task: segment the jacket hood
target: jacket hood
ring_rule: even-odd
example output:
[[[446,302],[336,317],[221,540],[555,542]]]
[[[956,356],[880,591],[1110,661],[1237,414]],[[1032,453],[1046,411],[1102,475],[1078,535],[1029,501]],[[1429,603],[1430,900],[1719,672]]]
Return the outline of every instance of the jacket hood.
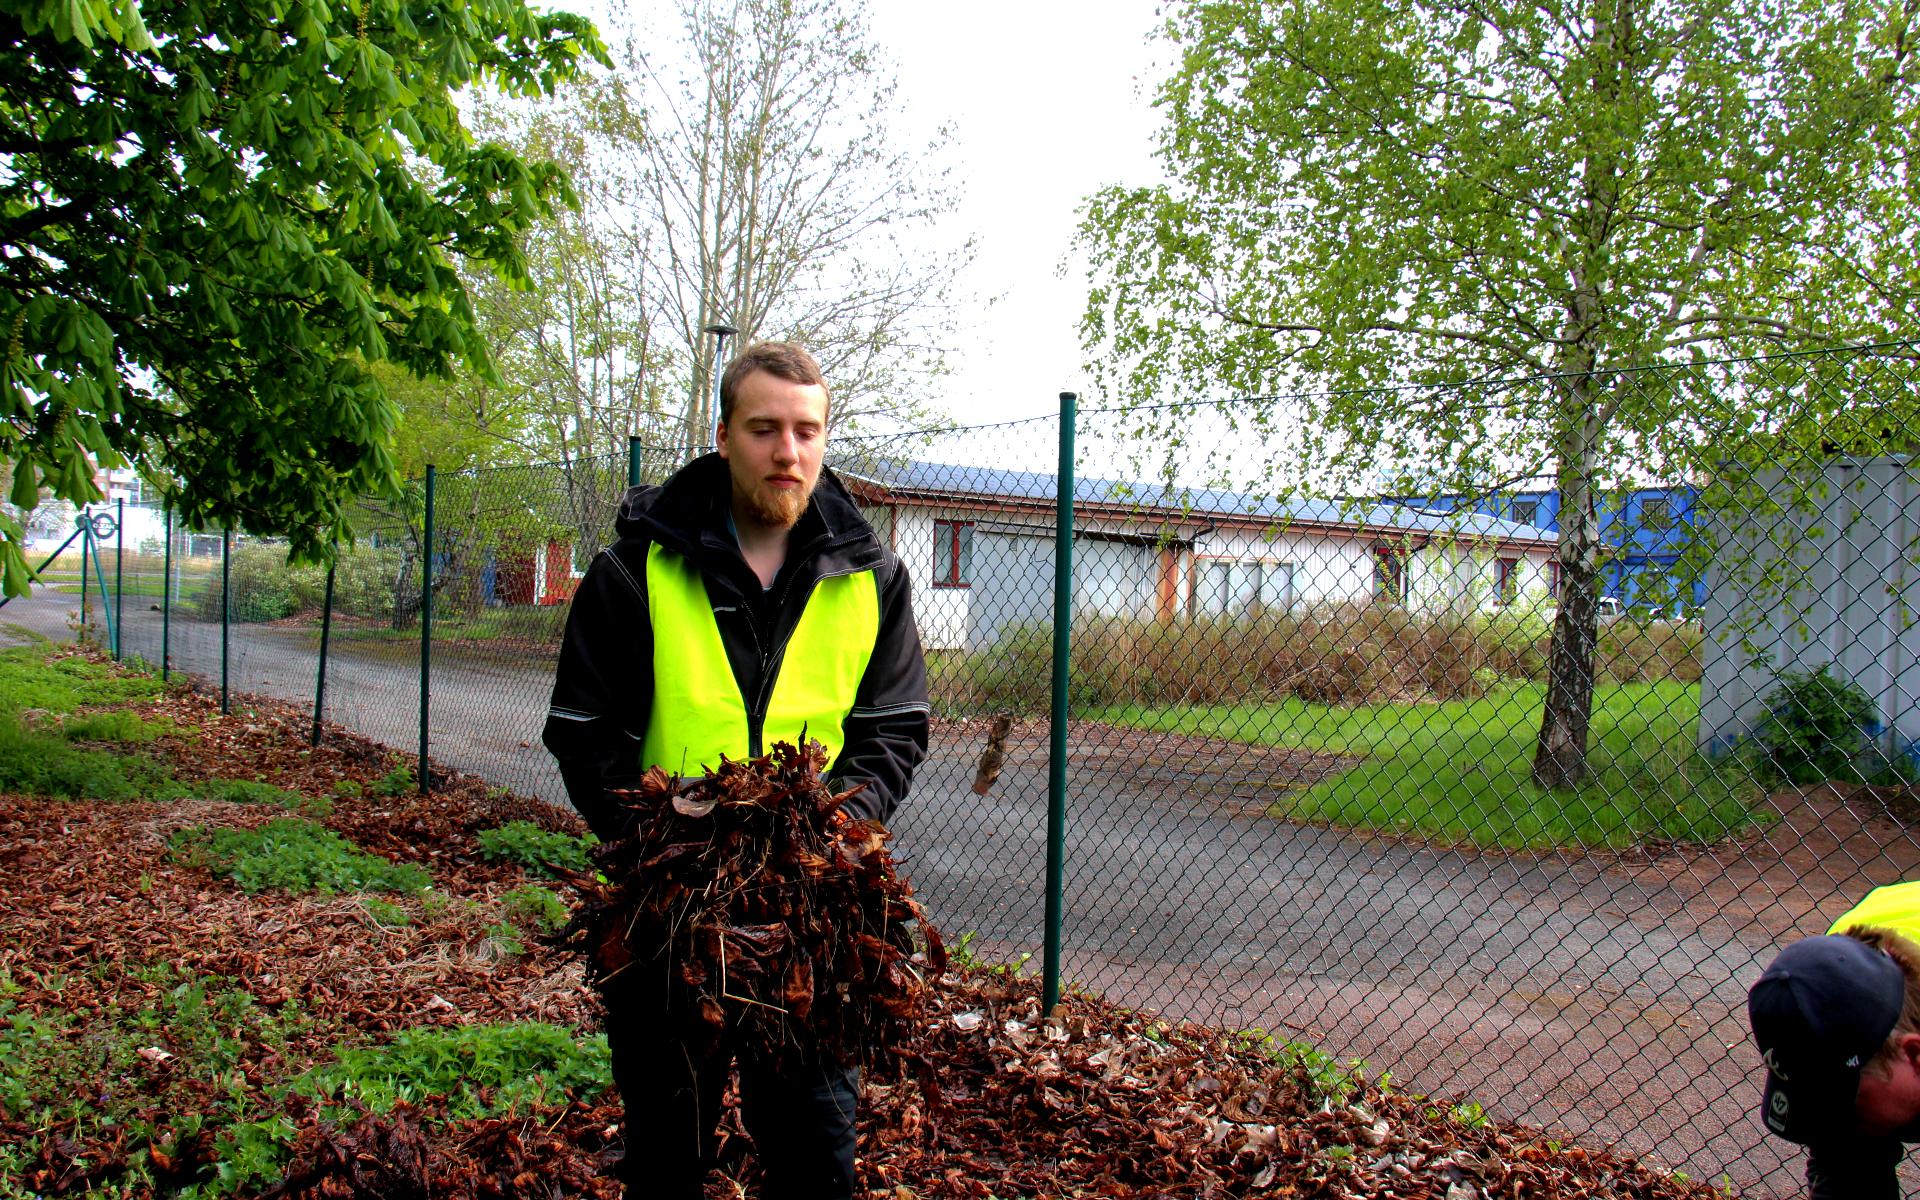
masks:
[[[709,452],[688,463],[662,484],[632,487],[624,495],[615,525],[617,537],[649,540],[697,562],[716,550],[737,553],[737,542],[727,526],[731,495],[731,479],[727,462],[716,452]],[[878,539],[846,489],[831,470],[823,467],[807,509],[794,528],[791,545],[796,549],[819,545],[842,552],[859,551],[863,540],[879,551]]]

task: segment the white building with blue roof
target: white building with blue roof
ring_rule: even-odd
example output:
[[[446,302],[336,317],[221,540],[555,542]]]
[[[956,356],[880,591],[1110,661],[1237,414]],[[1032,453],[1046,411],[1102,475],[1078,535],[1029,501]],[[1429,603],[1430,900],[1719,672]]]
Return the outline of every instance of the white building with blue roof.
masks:
[[[1551,602],[1555,532],[1476,512],[1429,511],[1395,503],[1272,496],[1083,477],[1075,482],[1075,613],[1147,621],[1229,618],[1312,607],[1377,603],[1398,605],[1415,612],[1490,611],[1510,604]],[[836,472],[910,571],[922,637],[929,649],[960,649],[991,644],[1013,627],[1051,622],[1057,477],[1048,473],[912,460],[838,461]]]

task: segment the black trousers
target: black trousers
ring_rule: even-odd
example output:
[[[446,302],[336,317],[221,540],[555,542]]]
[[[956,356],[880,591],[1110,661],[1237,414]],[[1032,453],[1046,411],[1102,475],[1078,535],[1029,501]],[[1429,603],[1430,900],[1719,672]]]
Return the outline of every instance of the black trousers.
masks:
[[[704,1178],[714,1163],[721,1102],[731,1065],[739,1064],[742,1117],[765,1174],[764,1200],[853,1200],[858,1072],[806,1054],[777,1071],[728,1038],[710,1054],[675,1037],[657,1001],[649,1002],[664,989],[639,987],[637,981],[608,989],[606,1022],[614,1080],[624,1102],[626,1155],[619,1171],[632,1200],[700,1200]]]

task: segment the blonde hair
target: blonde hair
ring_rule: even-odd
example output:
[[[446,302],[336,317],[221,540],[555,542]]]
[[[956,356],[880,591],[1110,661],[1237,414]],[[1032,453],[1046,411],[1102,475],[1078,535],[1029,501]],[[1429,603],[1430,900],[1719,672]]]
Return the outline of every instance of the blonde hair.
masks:
[[[1905,999],[1900,1013],[1885,1042],[1865,1068],[1884,1078],[1888,1073],[1897,1050],[1897,1043],[1904,1035],[1920,1033],[1920,946],[1903,935],[1884,928],[1857,925],[1844,930],[1844,934],[1886,954],[1900,967],[1905,981]]]

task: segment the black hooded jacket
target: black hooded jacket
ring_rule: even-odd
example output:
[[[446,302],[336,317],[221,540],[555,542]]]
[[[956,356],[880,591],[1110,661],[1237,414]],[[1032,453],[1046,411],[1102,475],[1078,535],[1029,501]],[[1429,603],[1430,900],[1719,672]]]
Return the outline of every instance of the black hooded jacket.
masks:
[[[543,740],[558,762],[571,802],[603,841],[621,833],[608,789],[633,785],[641,773],[639,754],[651,710],[653,649],[646,585],[646,555],[652,543],[679,554],[702,572],[723,644],[757,732],[762,684],[780,669],[782,651],[820,578],[875,569],[880,611],[876,645],[843,728],[843,746],[829,782],[834,788],[867,785],[846,807],[850,816],[887,820],[903,796],[927,747],[929,714],[923,653],[913,618],[908,574],[896,555],[884,547],[835,476],[823,469],[809,507],[791,532],[787,559],[771,588],[763,590],[726,524],[731,493],[727,463],[710,453],[687,465],[662,485],[630,489],[622,502],[614,544],[595,557],[576,591],[568,620]]]

